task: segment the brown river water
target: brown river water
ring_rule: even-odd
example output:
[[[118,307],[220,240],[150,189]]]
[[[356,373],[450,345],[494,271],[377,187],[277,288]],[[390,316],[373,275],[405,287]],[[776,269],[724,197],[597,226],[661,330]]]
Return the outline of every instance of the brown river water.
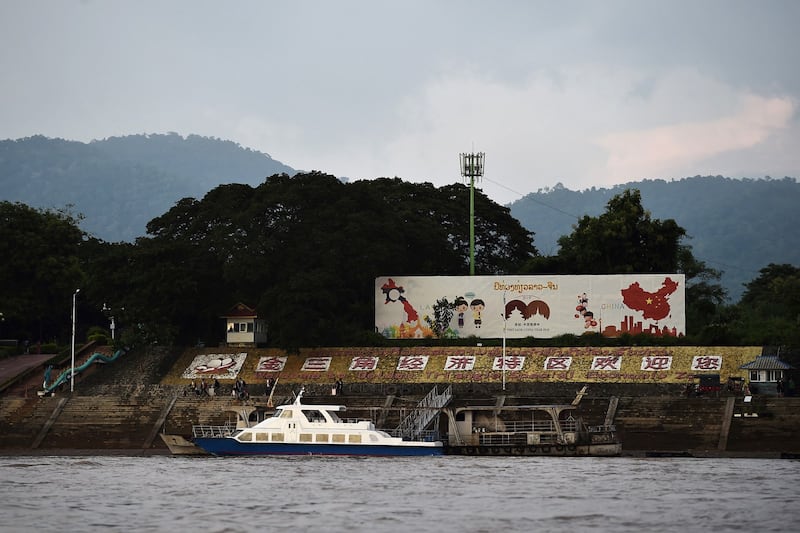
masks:
[[[800,461],[781,459],[614,458],[456,457],[391,458],[293,457],[254,458],[83,456],[0,456],[0,532],[137,531],[268,532],[276,531],[363,532],[494,532],[502,531],[571,532],[589,531],[612,532],[791,531],[800,518]]]

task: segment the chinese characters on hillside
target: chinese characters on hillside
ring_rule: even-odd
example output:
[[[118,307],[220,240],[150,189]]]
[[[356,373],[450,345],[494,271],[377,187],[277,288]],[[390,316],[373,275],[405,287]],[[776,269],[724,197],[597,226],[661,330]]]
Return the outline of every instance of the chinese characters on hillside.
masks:
[[[391,361],[391,367],[383,366],[383,373],[406,372],[444,372],[440,376],[464,376],[463,372],[471,373],[476,372],[485,377],[487,370],[479,371],[480,366],[486,369],[489,362],[484,357],[490,358],[492,372],[521,372],[526,379],[577,379],[581,377],[592,379],[613,379],[617,377],[628,379],[647,379],[648,375],[659,375],[661,380],[670,371],[676,379],[687,379],[698,373],[719,373],[722,369],[723,357],[719,355],[693,355],[690,364],[682,363],[689,368],[676,368],[674,356],[659,354],[639,356],[609,354],[592,356],[587,370],[585,359],[582,364],[576,365],[577,358],[565,355],[547,356],[541,365],[530,362],[530,358],[518,355],[485,356],[470,354],[446,356],[442,362],[433,363],[429,355],[404,355],[386,358]],[[247,353],[198,355],[184,372],[182,378],[210,376],[222,379],[235,379],[244,363]],[[381,372],[379,366],[382,356],[361,354],[349,357],[347,372]],[[255,369],[258,374],[282,373],[286,371],[288,356],[260,356]],[[334,356],[310,356],[304,358],[299,373],[326,373],[331,370]],[[627,360],[626,369],[637,368],[635,372],[623,372],[623,360]],[[584,376],[579,376],[576,366],[585,372]]]

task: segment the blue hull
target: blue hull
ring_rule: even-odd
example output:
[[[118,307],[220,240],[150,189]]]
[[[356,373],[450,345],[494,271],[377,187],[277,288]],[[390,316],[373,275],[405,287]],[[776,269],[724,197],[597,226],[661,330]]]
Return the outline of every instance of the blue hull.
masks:
[[[194,443],[208,453],[219,456],[250,456],[283,455],[374,456],[438,456],[443,455],[443,447],[417,446],[362,445],[354,444],[317,444],[295,443],[243,443],[231,438],[206,438],[200,437],[194,439]]]

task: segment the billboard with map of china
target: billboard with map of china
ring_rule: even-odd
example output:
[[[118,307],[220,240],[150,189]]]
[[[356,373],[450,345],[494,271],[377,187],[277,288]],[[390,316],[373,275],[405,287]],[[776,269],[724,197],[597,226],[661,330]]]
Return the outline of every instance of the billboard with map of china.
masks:
[[[681,274],[625,274],[618,275],[448,276],[394,276],[377,278],[375,284],[375,330],[387,338],[422,338],[429,337],[452,338],[523,338],[527,337],[550,338],[566,334],[598,333],[611,337],[627,334],[646,333],[659,336],[685,336],[685,276]]]

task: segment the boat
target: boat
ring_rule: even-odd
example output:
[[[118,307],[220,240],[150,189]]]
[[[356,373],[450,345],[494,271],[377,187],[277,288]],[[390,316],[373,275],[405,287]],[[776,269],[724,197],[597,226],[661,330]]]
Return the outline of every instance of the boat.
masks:
[[[340,418],[339,413],[346,411],[346,406],[306,404],[302,402],[303,392],[302,388],[291,404],[277,406],[273,415],[250,427],[242,427],[194,425],[192,443],[211,455],[220,456],[318,455],[379,456],[435,456],[443,454],[443,442],[434,440],[426,441],[413,441],[393,436],[376,428],[372,421]]]
[[[502,456],[617,456],[621,454],[622,445],[617,435],[615,426],[607,421],[612,420],[616,402],[612,397],[606,417],[606,424],[594,426],[585,425],[577,413],[580,401],[586,391],[585,386],[570,404],[508,405],[490,405],[453,407],[444,409],[448,422],[448,434],[444,452],[449,455]]]

